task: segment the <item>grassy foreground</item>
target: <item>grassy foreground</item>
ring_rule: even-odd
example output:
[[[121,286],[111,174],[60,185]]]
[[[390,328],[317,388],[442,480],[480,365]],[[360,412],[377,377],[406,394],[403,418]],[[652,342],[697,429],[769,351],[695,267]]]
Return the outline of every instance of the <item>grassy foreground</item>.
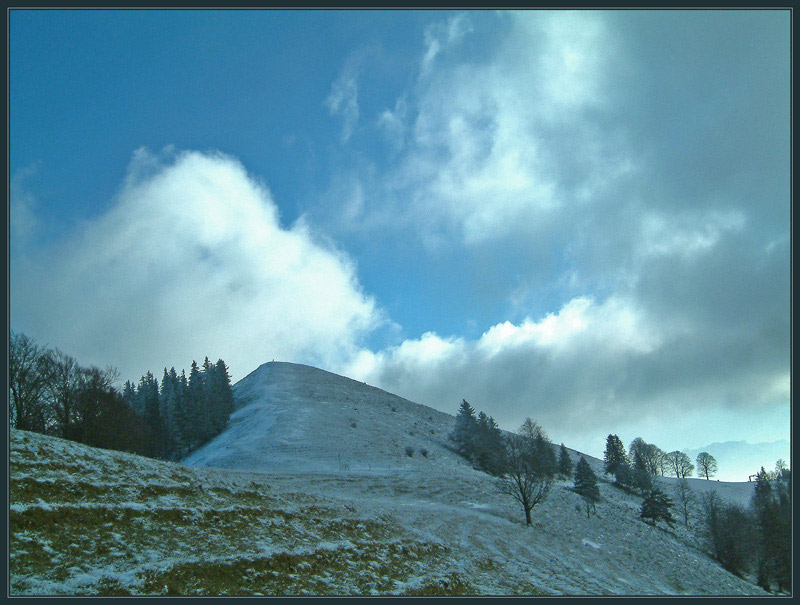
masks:
[[[390,517],[360,518],[355,508],[323,504],[307,493],[291,495],[273,493],[266,477],[202,470],[84,446],[31,433],[12,431],[10,463],[10,594],[87,594],[110,595],[149,594],[201,595],[392,594],[466,594],[476,592],[465,577],[451,565],[447,546],[406,538]]]

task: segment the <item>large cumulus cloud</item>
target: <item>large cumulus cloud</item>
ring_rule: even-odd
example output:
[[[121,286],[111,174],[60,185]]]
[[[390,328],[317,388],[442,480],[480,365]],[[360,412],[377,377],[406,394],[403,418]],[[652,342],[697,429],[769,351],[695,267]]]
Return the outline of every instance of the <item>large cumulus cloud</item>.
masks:
[[[120,368],[123,378],[135,379],[148,369],[158,372],[165,365],[184,367],[205,355],[224,358],[236,379],[271,358],[329,365],[356,350],[361,338],[381,323],[381,314],[374,300],[361,291],[352,262],[332,246],[319,240],[302,221],[284,228],[268,189],[248,174],[238,161],[221,153],[166,152],[157,157],[141,149],[135,154],[124,183],[108,211],[84,224],[64,240],[17,259],[12,267],[11,298],[12,326],[72,354],[83,363],[112,364]]]

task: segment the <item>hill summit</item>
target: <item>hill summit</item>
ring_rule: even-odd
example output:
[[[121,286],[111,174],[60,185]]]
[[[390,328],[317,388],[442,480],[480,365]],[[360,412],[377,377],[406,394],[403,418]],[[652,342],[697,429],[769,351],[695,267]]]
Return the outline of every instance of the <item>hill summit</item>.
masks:
[[[433,464],[466,464],[447,448],[447,436],[455,424],[453,416],[413,402],[361,382],[307,365],[282,362],[270,362],[262,365],[234,385],[237,409],[231,417],[226,431],[184,460],[186,465],[263,471],[298,470],[333,471],[339,470],[364,471],[429,466]]]

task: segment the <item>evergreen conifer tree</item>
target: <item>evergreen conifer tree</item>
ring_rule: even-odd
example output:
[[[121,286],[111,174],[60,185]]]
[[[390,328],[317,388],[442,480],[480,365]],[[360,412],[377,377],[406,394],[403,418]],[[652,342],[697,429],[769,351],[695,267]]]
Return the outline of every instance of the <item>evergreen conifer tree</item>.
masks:
[[[177,421],[177,380],[173,381],[173,377],[165,366],[161,384],[160,397],[160,413],[163,419],[164,435],[164,443],[165,453],[167,457],[171,457],[176,449]]]
[[[190,407],[189,401],[188,382],[185,372],[182,368],[181,373],[177,380],[176,397],[176,404],[177,410],[176,414],[177,434],[177,438],[179,451],[177,455],[178,459],[182,458],[189,450],[192,439],[192,433]]]
[[[604,457],[605,466],[604,467],[605,473],[614,475],[616,483],[620,485],[630,485],[631,481],[631,473],[626,454],[625,448],[620,438],[616,435],[608,435]]]
[[[481,470],[491,474],[498,475],[502,473],[502,469],[505,450],[502,433],[493,418],[481,411],[478,416],[477,422],[471,444],[472,455],[477,466]]]
[[[126,380],[124,385],[122,394],[123,400],[131,409],[135,409],[135,402],[136,392],[134,384],[130,380]]]
[[[488,420],[488,433],[490,453],[487,471],[491,474],[499,476],[504,472],[506,461],[506,450],[502,432],[491,415]]]
[[[228,419],[234,410],[234,399],[230,376],[228,372],[228,368],[222,359],[218,359],[216,363],[216,371],[215,373],[221,393],[221,408],[224,418],[223,426],[226,424]]]
[[[561,444],[560,448],[559,463],[558,465],[559,469],[559,474],[566,478],[572,477],[572,462],[567,449],[563,442]]]
[[[534,452],[543,475],[549,478],[554,478],[558,471],[558,465],[555,452],[552,444],[546,435],[542,432],[534,438]]]
[[[204,443],[210,433],[208,411],[204,404],[205,394],[205,389],[202,376],[197,362],[193,360],[191,366],[188,378],[187,395],[187,409],[190,420],[189,426],[190,448],[194,449],[198,445]]]
[[[135,399],[138,412],[149,428],[152,436],[151,448],[149,454],[156,457],[162,457],[164,453],[164,428],[160,408],[160,397],[158,383],[149,370],[140,380]]]
[[[670,509],[672,505],[672,500],[657,488],[653,488],[645,497],[642,504],[640,512],[640,517],[644,520],[650,519],[655,526],[658,520],[663,520],[672,528],[674,520],[671,514]]]
[[[474,409],[466,400],[463,400],[456,417],[455,426],[449,437],[450,440],[454,445],[455,450],[461,455],[469,459],[473,456],[474,452],[473,448],[474,438],[477,428],[477,422]]]
[[[595,505],[600,499],[600,494],[596,475],[584,457],[581,457],[576,465],[574,480],[574,491],[580,495],[583,499],[588,518],[591,513],[595,511]]]
[[[479,469],[486,470],[489,460],[491,448],[489,432],[490,431],[488,417],[483,411],[480,411],[477,418],[477,424],[473,435],[471,448],[473,452],[474,461]]]
[[[771,581],[775,579],[779,591],[790,588],[791,584],[791,507],[790,472],[780,469],[772,475],[762,467],[756,477],[752,502],[757,530],[757,573],[759,585],[769,590],[771,586]]]

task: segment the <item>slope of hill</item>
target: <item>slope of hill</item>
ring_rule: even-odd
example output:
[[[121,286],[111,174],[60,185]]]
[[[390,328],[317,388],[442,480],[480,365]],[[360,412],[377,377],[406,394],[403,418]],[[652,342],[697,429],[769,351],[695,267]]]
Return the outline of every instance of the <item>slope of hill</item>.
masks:
[[[729,574],[699,549],[694,533],[681,525],[652,527],[637,519],[640,499],[601,481],[597,515],[588,519],[568,481],[556,482],[548,499],[534,510],[534,527],[526,528],[517,502],[499,492],[492,478],[476,471],[444,446],[453,417],[321,370],[289,364],[266,364],[235,385],[240,404],[226,432],[185,462],[215,467],[187,466],[94,449],[58,439],[11,430],[10,580],[12,594],[589,594],[764,595],[754,584]],[[416,448],[411,457],[405,453],[406,445]],[[589,461],[599,470],[600,460]]]
[[[334,471],[348,468],[353,471],[369,471],[402,468],[427,468],[432,459],[447,460],[457,464],[460,459],[446,447],[446,439],[453,426],[454,417],[354,380],[305,365],[277,362],[265,363],[233,386],[238,408],[231,418],[228,429],[214,440],[184,460],[186,465],[233,468],[243,470],[305,470]],[[406,455],[407,447],[414,448],[414,456]],[[429,453],[427,458],[420,453],[424,449]]]

